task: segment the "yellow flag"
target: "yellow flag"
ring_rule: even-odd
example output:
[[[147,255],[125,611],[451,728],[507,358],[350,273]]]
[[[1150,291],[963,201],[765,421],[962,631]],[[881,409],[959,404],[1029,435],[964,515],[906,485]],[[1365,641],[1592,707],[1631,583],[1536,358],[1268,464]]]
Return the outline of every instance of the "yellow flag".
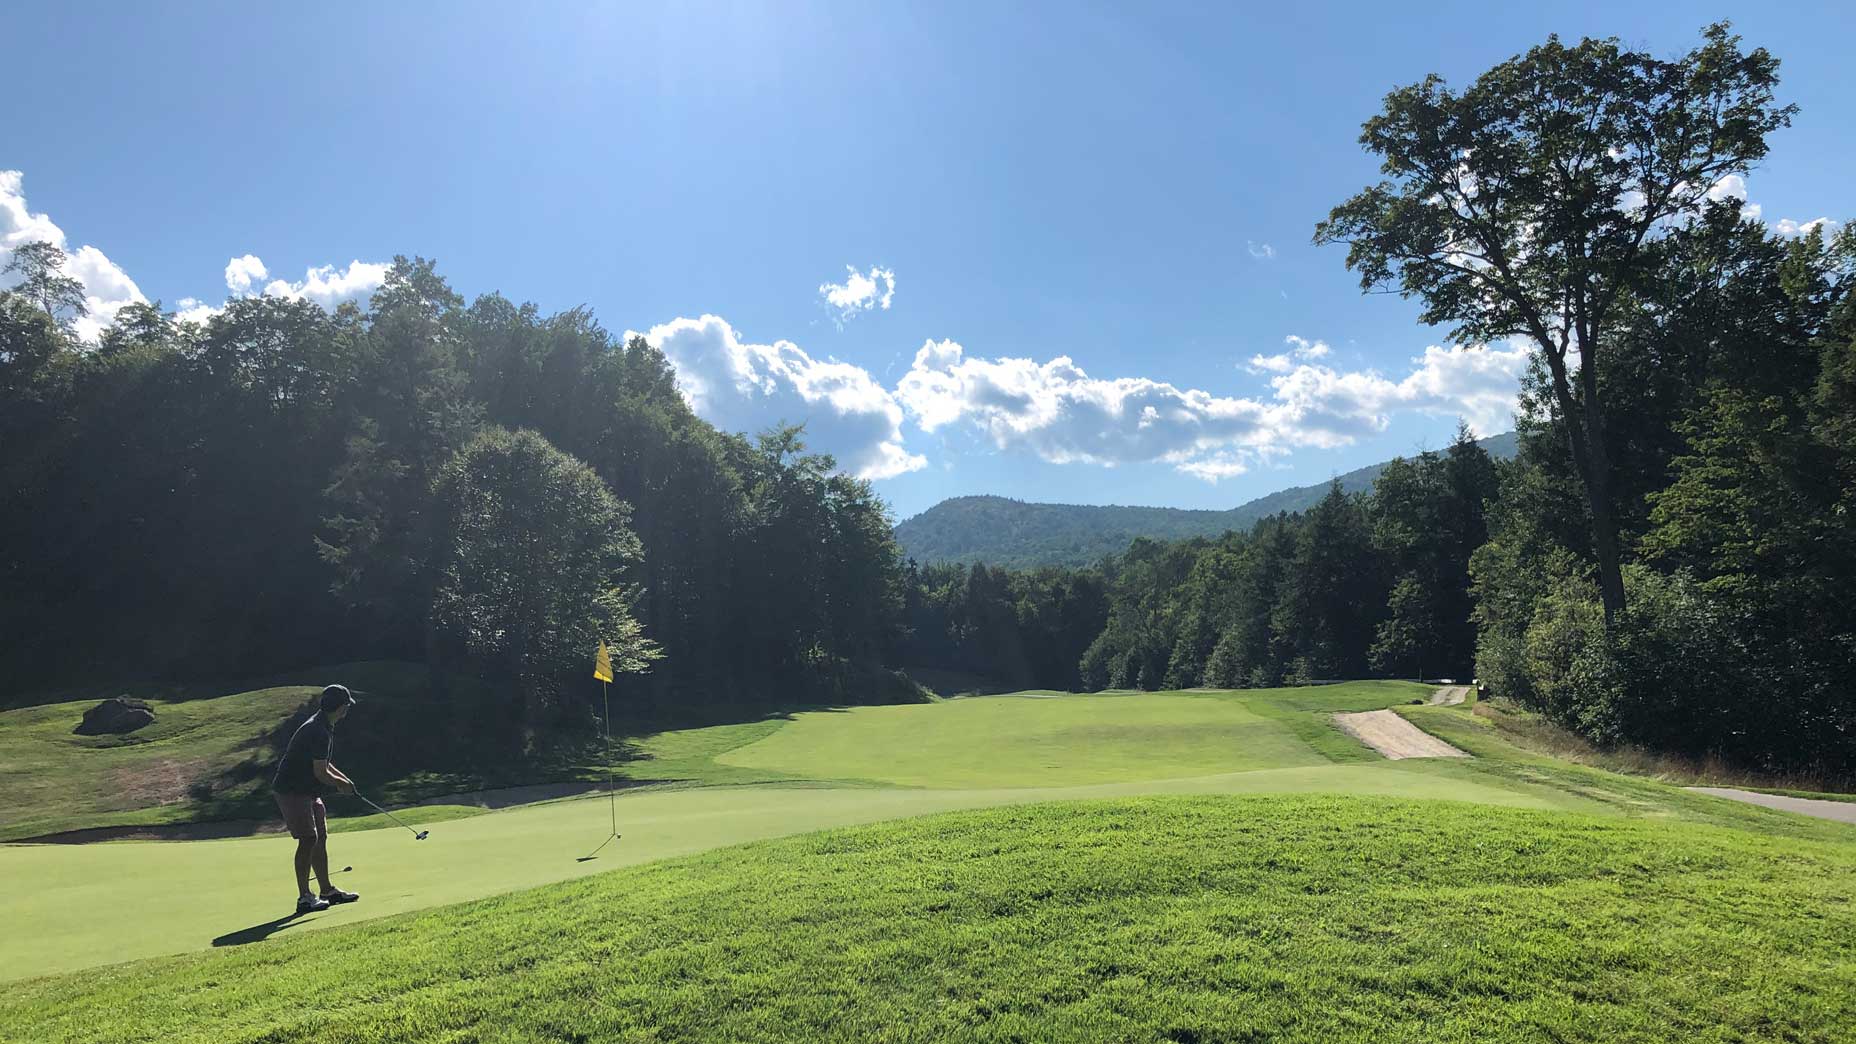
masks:
[[[614,679],[608,650],[606,645],[602,640],[597,651],[594,676],[597,680],[609,683]]]

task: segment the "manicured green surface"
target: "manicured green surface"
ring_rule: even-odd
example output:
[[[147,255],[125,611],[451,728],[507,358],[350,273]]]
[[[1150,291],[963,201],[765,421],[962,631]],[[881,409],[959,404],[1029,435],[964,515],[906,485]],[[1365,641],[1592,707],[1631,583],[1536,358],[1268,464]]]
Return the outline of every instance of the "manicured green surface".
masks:
[[[1173,778],[1327,763],[1370,756],[1358,744],[1337,734],[1325,720],[1334,711],[1371,709],[1404,703],[1430,690],[1401,682],[1359,682],[1316,689],[1260,690],[1238,694],[1186,693],[990,697],[902,707],[864,707],[799,714],[795,721],[757,741],[719,755],[721,765],[819,778],[854,778],[904,786],[943,787],[1072,785],[1127,780]]]
[[[289,934],[261,945],[139,963],[110,972],[0,986],[0,1032],[22,1041],[853,1041],[1008,1040],[1123,1041],[1844,1041],[1856,1018],[1856,843],[1790,839],[1701,825],[1377,798],[1198,797],[1008,807],[810,835],[698,855],[347,930]]]
[[[294,922],[286,930],[292,933],[525,888],[614,867],[823,828],[1016,802],[1174,793],[1327,792],[1442,797],[1530,807],[1598,807],[1580,799],[1479,784],[1460,775],[1385,764],[1316,766],[1184,780],[1135,782],[1071,788],[950,790],[805,787],[694,788],[624,792],[616,801],[623,840],[589,863],[575,862],[601,841],[610,818],[604,798],[579,799],[515,808],[432,825],[424,843],[399,828],[340,834],[330,840],[332,866],[354,865],[344,885],[365,894],[364,902]],[[0,925],[0,980],[211,946],[214,939],[287,914],[295,891],[290,876],[291,839],[275,835],[231,840],[0,847]],[[159,896],[125,914],[124,901]]]

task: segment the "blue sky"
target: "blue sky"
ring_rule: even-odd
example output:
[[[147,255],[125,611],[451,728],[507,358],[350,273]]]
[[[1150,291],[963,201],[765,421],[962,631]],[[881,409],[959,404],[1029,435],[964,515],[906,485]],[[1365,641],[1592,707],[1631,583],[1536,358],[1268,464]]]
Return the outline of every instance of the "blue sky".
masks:
[[[102,306],[137,295],[208,310],[235,292],[295,293],[326,301],[365,294],[394,253],[427,255],[466,296],[493,290],[552,309],[588,304],[611,330],[649,332],[673,356],[696,408],[728,428],[805,419],[816,444],[870,477],[903,518],[953,494],[997,493],[1035,500],[1221,507],[1448,439],[1460,413],[1497,432],[1520,351],[1444,352],[1409,301],[1360,294],[1339,249],[1310,246],[1314,222],[1377,174],[1355,138],[1385,91],[1435,70],[1457,84],[1547,36],[1614,35],[1664,54],[1692,47],[1703,21],[1722,16],[1783,59],[1783,97],[1803,110],[1745,186],[1766,221],[1856,217],[1856,79],[1847,72],[1853,5],[1532,4],[1290,5],[1244,12],[1235,5],[677,3],[575,10],[563,5],[26,5],[10,8],[0,88],[9,99],[0,174],[0,237],[61,238]]]

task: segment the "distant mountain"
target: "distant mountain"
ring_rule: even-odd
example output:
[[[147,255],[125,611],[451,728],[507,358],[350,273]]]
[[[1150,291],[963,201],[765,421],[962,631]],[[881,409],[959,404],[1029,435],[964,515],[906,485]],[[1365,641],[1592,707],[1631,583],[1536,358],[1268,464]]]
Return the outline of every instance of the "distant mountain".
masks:
[[[921,563],[974,562],[1018,568],[1042,565],[1084,566],[1121,551],[1136,537],[1175,540],[1247,529],[1261,519],[1282,512],[1298,513],[1314,506],[1326,492],[1328,482],[1278,491],[1228,510],[1194,510],[1170,508],[1029,503],[996,496],[971,496],[948,499],[896,526],[895,534],[906,555]],[[1347,492],[1368,491],[1388,461],[1336,476]],[[1478,441],[1494,457],[1507,460],[1516,454],[1517,435],[1509,433]]]

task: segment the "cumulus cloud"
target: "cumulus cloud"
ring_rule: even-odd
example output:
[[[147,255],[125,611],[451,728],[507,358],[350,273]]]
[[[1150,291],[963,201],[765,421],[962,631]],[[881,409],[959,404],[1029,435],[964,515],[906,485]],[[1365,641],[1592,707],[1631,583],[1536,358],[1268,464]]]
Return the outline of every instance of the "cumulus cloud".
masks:
[[[725,430],[754,433],[778,423],[804,423],[807,443],[812,449],[833,454],[845,471],[866,479],[886,478],[923,468],[927,460],[904,449],[902,427],[904,414],[894,395],[861,367],[837,361],[816,359],[788,340],[764,344],[748,343],[721,317],[706,314],[699,319],[681,318],[653,327],[642,336],[663,352],[676,369],[679,389],[696,413]]]
[[[174,315],[176,320],[204,325],[224,310],[222,306],[211,305],[192,297],[184,297],[176,301]]]
[[[344,270],[331,265],[308,268],[304,280],[293,282],[274,280],[264,287],[264,295],[299,300],[310,300],[331,311],[342,303],[349,301],[365,306],[375,291],[383,284],[391,265],[352,260]],[[261,272],[263,265],[257,258],[247,255],[232,262],[251,261]],[[232,278],[232,264],[227,271],[229,286]]]
[[[1826,239],[1836,234],[1841,228],[1843,223],[1828,217],[1819,218],[1802,222],[1791,219],[1781,219],[1772,225],[1773,230],[1780,235],[1788,237],[1804,237],[1821,228]]]
[[[256,255],[248,254],[229,260],[224,272],[226,285],[229,291],[236,295],[246,295],[250,293],[254,283],[264,280],[269,274],[263,262]]]
[[[1711,201],[1739,200],[1742,204],[1741,213],[1742,217],[1751,220],[1758,220],[1763,212],[1760,204],[1749,202],[1746,183],[1743,176],[1736,174],[1727,174],[1713,184],[1706,193],[1706,198]]]
[[[1479,436],[1511,428],[1521,379],[1531,350],[1525,343],[1512,342],[1506,345],[1459,348],[1431,346],[1411,361],[1414,368],[1396,381],[1373,371],[1337,371],[1328,366],[1304,365],[1271,380],[1274,401],[1282,408],[1283,427],[1295,440],[1325,446],[1342,445],[1386,428],[1391,413],[1403,411],[1462,417]]]
[[[858,271],[854,266],[847,266],[847,279],[843,284],[821,283],[819,292],[828,308],[834,311],[836,321],[839,325],[872,308],[889,309],[895,292],[895,276],[893,270],[872,265],[867,273]]]
[[[1272,440],[1271,407],[1255,400],[1222,397],[1144,378],[1093,379],[1067,356],[1040,363],[1025,358],[970,358],[955,341],[929,341],[918,351],[896,394],[923,430],[932,431],[958,423],[971,425],[1002,449],[1023,448],[1050,462],[1112,465],[1159,461],[1182,465],[1220,447],[1261,444]]]
[[[73,250],[68,246],[65,232],[46,215],[30,211],[24,194],[22,171],[0,169],[0,269],[4,269],[16,247],[29,242],[48,242],[66,251],[65,273],[82,284],[88,314],[72,323],[73,332],[85,339],[94,341],[113,320],[117,311],[128,304],[146,302],[146,298],[125,271],[94,246],[84,245]]]
[[[1749,201],[1746,182],[1741,175],[1727,175],[1713,185],[1706,196],[1711,200],[1738,200],[1742,203],[1741,214],[1744,219],[1758,220],[1762,218],[1763,208],[1760,204]],[[1820,228],[1826,237],[1835,235],[1843,226],[1843,222],[1825,216],[1802,221],[1785,217],[1767,224],[1772,232],[1783,237],[1803,237]]]
[[[1276,355],[1253,355],[1244,368],[1253,373],[1273,372],[1286,373],[1295,368],[1297,360],[1306,360],[1326,357],[1331,351],[1326,343],[1318,341],[1312,342],[1296,335],[1290,335],[1285,338],[1285,343],[1290,346],[1290,350]]]
[[[1408,373],[1394,380],[1372,371],[1341,371],[1306,361],[1327,355],[1325,343],[1291,337],[1281,363],[1266,398],[1225,397],[1144,378],[1093,379],[1067,356],[1040,363],[1030,359],[969,357],[957,342],[925,342],[898,387],[897,398],[925,431],[968,425],[1001,449],[1023,449],[1054,463],[1084,462],[1108,466],[1161,462],[1208,482],[1242,473],[1262,459],[1301,446],[1334,447],[1383,431],[1395,412],[1410,411],[1459,416],[1485,435],[1511,424],[1527,347],[1427,348]]]
[[[1275,258],[1275,249],[1266,242],[1260,244],[1254,241],[1247,241],[1247,250],[1252,258],[1260,260],[1268,260]]]

